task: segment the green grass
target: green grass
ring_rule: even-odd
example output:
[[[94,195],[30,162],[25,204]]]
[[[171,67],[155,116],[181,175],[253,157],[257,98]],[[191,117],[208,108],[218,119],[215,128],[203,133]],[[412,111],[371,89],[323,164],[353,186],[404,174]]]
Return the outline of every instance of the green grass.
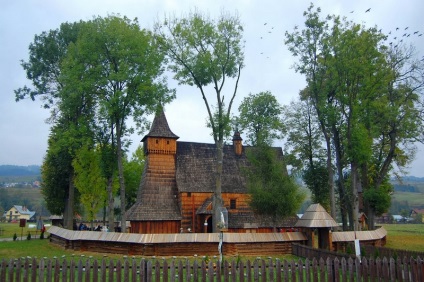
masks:
[[[29,231],[31,233],[31,235],[35,235],[35,233],[38,237],[40,235],[40,231],[39,230],[37,231],[35,227],[33,228],[29,228],[29,225],[36,225],[36,223],[28,223],[27,222],[26,227],[19,227],[19,222],[15,223],[0,223],[0,230],[1,230],[0,234],[0,238],[12,238],[15,233],[18,237],[18,239],[20,239],[22,233],[22,239],[25,240]]]
[[[424,224],[383,224],[384,228],[388,231],[386,247],[389,248],[424,252]]]
[[[405,202],[406,202],[412,207],[419,207],[423,206],[424,200],[424,193],[403,192],[402,192],[395,192],[392,196],[392,201]]]

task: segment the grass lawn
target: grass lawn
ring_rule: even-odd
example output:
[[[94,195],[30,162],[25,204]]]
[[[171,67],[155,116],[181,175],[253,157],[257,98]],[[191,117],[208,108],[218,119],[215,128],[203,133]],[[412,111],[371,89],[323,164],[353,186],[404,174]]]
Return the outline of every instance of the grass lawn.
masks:
[[[388,231],[386,247],[396,249],[409,250],[413,251],[424,252],[424,224],[383,224],[384,228]]]
[[[106,257],[114,260],[123,259],[125,255],[119,254],[108,254],[89,252],[83,252],[72,250],[66,250],[59,246],[54,244],[50,244],[48,239],[40,240],[42,239],[33,239],[31,240],[0,242],[0,261],[4,258],[8,259],[12,258],[33,257],[41,258],[46,257],[50,259],[54,258],[54,257],[62,259],[72,259],[70,258],[78,259],[81,257],[87,258],[91,257],[99,260]],[[299,259],[298,257],[291,255],[282,255],[280,256],[273,256],[274,260],[275,258],[284,259],[290,261]],[[201,256],[188,257],[191,260],[199,260],[204,258]],[[256,256],[254,257],[244,257],[241,259],[247,259],[254,260]],[[227,260],[237,259],[237,257],[226,257]],[[218,258],[208,257],[214,260]],[[137,258],[141,258],[141,256],[134,256]],[[167,257],[168,260],[173,258]]]
[[[9,223],[5,222],[7,223],[0,223],[0,239],[3,238],[13,238],[13,236],[16,232],[17,237],[20,239],[22,233],[22,238],[24,241],[27,237],[29,231],[30,232],[32,236],[37,235],[37,238],[40,234],[40,231],[36,229],[36,223],[27,223],[25,227],[19,227],[19,222],[13,223]]]

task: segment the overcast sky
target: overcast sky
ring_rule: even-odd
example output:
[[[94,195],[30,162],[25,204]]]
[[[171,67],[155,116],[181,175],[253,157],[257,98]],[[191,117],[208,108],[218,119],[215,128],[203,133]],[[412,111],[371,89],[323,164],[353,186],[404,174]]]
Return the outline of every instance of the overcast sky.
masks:
[[[110,14],[118,14],[133,19],[137,17],[142,28],[151,28],[156,20],[171,13],[180,16],[196,8],[214,18],[223,10],[240,16],[245,29],[244,37],[246,41],[245,54],[245,67],[242,71],[237,98],[232,110],[235,114],[242,98],[250,93],[257,93],[261,91],[271,91],[282,105],[286,105],[297,97],[298,91],[305,86],[304,78],[292,70],[293,58],[284,44],[284,34],[286,30],[292,31],[295,25],[303,28],[304,19],[303,13],[312,1],[302,0],[290,1],[280,0],[268,1],[230,0],[165,1],[157,0],[74,0],[70,1],[52,0],[18,0],[14,1],[2,1],[0,9],[0,164],[25,165],[41,165],[46,150],[50,125],[44,123],[50,112],[41,108],[41,102],[28,100],[15,102],[14,90],[25,85],[31,86],[20,64],[20,60],[28,61],[28,47],[35,35],[59,27],[61,23],[92,19],[95,16],[106,16]],[[322,15],[333,14],[344,16],[351,20],[370,26],[376,25],[387,34],[399,27],[398,33],[408,27],[411,34],[415,31],[424,31],[423,21],[424,0],[389,0],[381,1],[373,0],[347,1],[323,0],[314,2],[315,6],[322,8]],[[194,88],[178,86],[169,76],[169,84],[177,90],[177,99],[164,109],[172,131],[179,136],[181,141],[189,141],[213,143],[209,129],[205,128],[206,110],[200,95]],[[420,146],[415,162],[411,166],[409,174],[424,177],[424,147]],[[424,52],[424,37],[412,36],[407,39],[415,45],[421,57]],[[132,135],[131,139],[133,143],[132,150],[139,144],[142,136]],[[233,89],[229,87],[225,89],[230,93]]]

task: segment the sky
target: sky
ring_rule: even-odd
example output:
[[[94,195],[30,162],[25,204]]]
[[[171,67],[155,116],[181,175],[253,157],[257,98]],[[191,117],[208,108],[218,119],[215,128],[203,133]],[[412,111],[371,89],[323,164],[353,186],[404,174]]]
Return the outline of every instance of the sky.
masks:
[[[223,11],[238,15],[244,27],[245,51],[245,66],[242,70],[237,94],[232,112],[237,114],[237,109],[243,97],[263,91],[270,91],[277,99],[281,105],[288,105],[305,85],[305,79],[292,68],[294,60],[284,43],[284,31],[292,32],[295,26],[304,27],[303,13],[311,3],[322,9],[322,16],[335,14],[368,26],[378,26],[384,33],[401,36],[407,26],[411,34],[415,31],[424,31],[423,20],[424,0],[355,0],[324,0],[320,1],[302,0],[291,1],[281,0],[173,0],[71,0],[20,0],[18,1],[2,1],[0,7],[0,165],[41,165],[46,151],[50,125],[45,122],[51,113],[41,107],[41,101],[26,100],[15,102],[14,90],[31,84],[20,64],[21,60],[27,61],[29,54],[28,48],[35,36],[45,31],[58,29],[61,23],[92,19],[95,16],[103,16],[118,14],[132,19],[137,18],[141,27],[151,29],[154,23],[167,15],[183,16],[196,9],[214,19]],[[172,103],[165,106],[165,113],[171,130],[180,137],[179,141],[187,141],[213,143],[210,131],[206,126],[207,112],[199,92],[194,87],[180,86],[168,75],[168,85],[176,89],[177,97]],[[424,178],[424,146],[418,145],[416,159],[410,166],[408,174]],[[424,37],[415,36],[408,37],[409,42],[414,45],[420,58],[424,53]],[[133,134],[128,138],[132,141],[131,152],[139,145],[143,135]],[[226,85],[227,97],[233,90],[233,85]],[[284,143],[274,145],[285,147]]]

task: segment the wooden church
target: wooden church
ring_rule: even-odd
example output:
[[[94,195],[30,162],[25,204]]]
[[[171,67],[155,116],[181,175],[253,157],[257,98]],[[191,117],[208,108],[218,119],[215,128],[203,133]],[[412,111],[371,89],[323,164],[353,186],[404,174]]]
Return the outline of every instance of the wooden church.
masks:
[[[176,141],[180,138],[170,130],[167,120],[163,111],[159,111],[155,117],[149,133],[142,139],[146,160],[136,202],[127,212],[127,218],[131,225],[131,233],[155,234],[188,232],[205,233],[212,232],[213,221],[212,196],[215,189],[215,175],[216,145],[212,144]],[[241,170],[249,164],[245,152],[250,148],[242,145],[241,136],[237,131],[233,137],[233,145],[224,145],[224,154],[222,184],[222,197],[224,201],[224,205],[228,212],[228,232],[237,232],[241,233],[252,232],[270,232],[274,231],[271,219],[255,214],[248,205],[249,194],[247,193],[246,180]],[[294,217],[278,221],[278,228],[293,227],[298,218]],[[283,155],[281,148],[275,148],[282,159]]]

